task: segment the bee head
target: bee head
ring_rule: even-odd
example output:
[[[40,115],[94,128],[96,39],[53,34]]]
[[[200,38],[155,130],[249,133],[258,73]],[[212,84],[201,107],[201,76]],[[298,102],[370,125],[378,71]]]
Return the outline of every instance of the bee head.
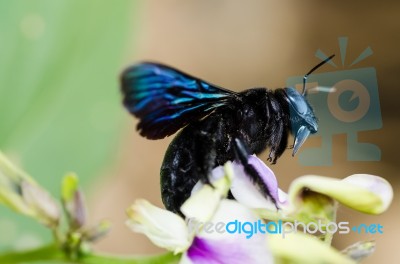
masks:
[[[317,132],[318,128],[317,120],[314,114],[313,110],[306,100],[306,87],[307,77],[316,70],[323,65],[332,59],[336,55],[331,55],[321,62],[312,68],[308,73],[304,75],[303,80],[303,89],[301,94],[296,90],[292,88],[286,88],[284,89],[286,100],[288,103],[290,114],[290,126],[293,133],[295,137],[293,148],[293,157],[297,152],[298,150],[308,137],[309,135]]]
[[[295,138],[293,146],[293,151],[292,155],[294,156],[310,134],[316,133],[318,129],[318,124],[312,108],[308,103],[305,97],[296,90],[292,88],[285,88],[284,90],[289,109],[291,131]]]

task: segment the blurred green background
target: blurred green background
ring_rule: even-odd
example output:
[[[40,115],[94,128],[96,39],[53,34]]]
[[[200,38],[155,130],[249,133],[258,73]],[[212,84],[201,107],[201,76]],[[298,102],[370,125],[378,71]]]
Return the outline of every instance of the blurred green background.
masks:
[[[67,172],[72,170],[80,175],[82,183],[86,186],[115,162],[115,153],[121,130],[123,126],[118,85],[118,75],[121,69],[122,59],[130,44],[128,30],[132,30],[132,18],[135,10],[133,1],[82,0],[18,0],[16,1],[0,1],[0,148],[15,162],[21,166],[58,197],[61,177]],[[0,248],[31,246],[46,237],[47,232],[43,232],[43,228],[0,207]]]
[[[315,50],[321,49],[328,54],[340,54],[337,38],[343,36],[350,38],[347,53],[348,61],[353,61],[368,45],[375,51],[373,55],[360,63],[357,67],[375,67],[377,75],[383,123],[383,129],[359,132],[359,141],[376,144],[382,150],[382,159],[378,162],[348,161],[346,157],[347,138],[345,134],[333,136],[333,166],[303,166],[287,151],[273,168],[284,190],[294,178],[306,174],[317,174],[341,178],[356,173],[369,173],[379,175],[389,180],[395,189],[394,202],[388,211],[380,216],[365,215],[340,207],[338,219],[355,225],[377,223],[384,225],[384,235],[335,235],[334,244],[339,250],[360,240],[377,240],[377,251],[363,263],[397,263],[400,256],[398,248],[400,205],[398,172],[400,168],[398,153],[399,116],[400,80],[400,36],[400,1],[326,1],[310,0],[300,1],[248,0],[162,0],[108,0],[0,0],[0,148],[58,197],[60,179],[66,171],[76,171],[82,180],[89,204],[90,223],[106,217],[114,223],[113,231],[95,246],[99,249],[116,253],[152,253],[161,251],[142,236],[131,233],[124,225],[126,208],[137,198],[145,198],[160,206],[159,169],[166,149],[172,137],[158,141],[150,141],[139,136],[135,131],[136,119],[130,118],[121,105],[118,87],[118,75],[125,65],[142,60],[151,60],[166,63],[218,85],[238,91],[254,87],[278,88],[284,86],[288,77],[301,75],[321,60],[314,57]],[[49,237],[43,228],[0,207],[0,249],[31,246]],[[319,146],[322,142],[316,137],[308,140],[302,148]],[[318,72],[331,71],[330,67],[323,67]],[[267,153],[260,157],[266,161]]]

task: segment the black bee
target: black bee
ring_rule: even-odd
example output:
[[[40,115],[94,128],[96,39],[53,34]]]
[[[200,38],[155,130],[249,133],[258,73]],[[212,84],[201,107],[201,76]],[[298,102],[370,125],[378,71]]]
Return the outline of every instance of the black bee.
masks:
[[[207,183],[210,171],[215,167],[235,159],[242,163],[248,175],[266,196],[276,203],[254,167],[247,162],[250,154],[259,154],[269,147],[270,151],[268,160],[274,164],[287,147],[288,136],[291,132],[295,137],[292,156],[296,153],[309,135],[317,132],[318,126],[313,110],[305,98],[307,76],[334,56],[334,54],[309,71],[304,77],[302,94],[292,88],[270,90],[263,88],[249,89],[239,93],[222,88],[162,64],[145,62],[127,68],[121,75],[121,87],[123,95],[123,105],[134,115],[140,119],[137,129],[141,135],[149,139],[161,139],[171,135],[183,128],[170,144],[161,167],[161,189],[163,202],[168,210],[179,213],[181,205],[189,196],[194,185],[200,180]]]

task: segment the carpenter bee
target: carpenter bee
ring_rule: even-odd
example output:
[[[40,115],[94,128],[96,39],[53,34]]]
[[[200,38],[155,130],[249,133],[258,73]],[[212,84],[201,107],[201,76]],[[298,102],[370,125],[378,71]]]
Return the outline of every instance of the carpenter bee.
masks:
[[[267,187],[262,181],[258,172],[248,161],[249,154],[259,154],[267,148],[270,149],[268,160],[274,164],[287,147],[289,133],[294,135],[293,157],[309,135],[317,132],[318,126],[313,110],[306,100],[306,81],[309,74],[334,57],[333,55],[314,67],[304,76],[302,94],[293,88],[270,90],[263,88],[254,88],[237,93],[209,83],[168,66],[156,63],[145,62],[129,67],[121,74],[120,83],[123,96],[123,103],[129,112],[141,120],[136,127],[142,136],[152,140],[165,138],[183,128],[169,145],[161,169],[161,188],[163,204],[169,210],[179,214],[182,203],[190,196],[192,188],[199,180],[209,184],[208,175],[212,169],[234,159],[240,162],[251,179],[266,197],[270,198],[276,204]]]

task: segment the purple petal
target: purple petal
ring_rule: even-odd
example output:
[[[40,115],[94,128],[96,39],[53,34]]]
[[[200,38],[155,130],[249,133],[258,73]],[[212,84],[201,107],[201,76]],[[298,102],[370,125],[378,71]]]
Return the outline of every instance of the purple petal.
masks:
[[[193,264],[225,264],[223,263],[236,264],[249,263],[256,264],[261,263],[265,264],[272,263],[272,258],[267,249],[266,244],[261,242],[258,240],[256,244],[249,240],[235,239],[237,240],[230,239],[218,240],[214,240],[195,237],[192,245],[187,252],[187,256]]]
[[[249,157],[249,164],[253,166],[257,171],[266,185],[272,197],[277,201],[278,201],[278,183],[276,178],[272,170],[261,160],[255,155],[253,155]]]
[[[239,264],[244,263],[259,264],[272,263],[272,257],[267,244],[267,234],[255,231],[249,233],[250,229],[246,227],[247,232],[228,232],[226,228],[228,223],[233,221],[243,223],[247,222],[246,225],[261,221],[254,212],[245,206],[235,201],[223,199],[212,219],[205,225],[203,230],[197,234],[188,250],[182,257],[180,264],[225,264]],[[212,228],[207,229],[206,225],[211,224]],[[222,224],[226,224],[221,228],[216,228]],[[238,229],[245,231],[243,228],[237,227]]]
[[[236,199],[244,204],[253,208],[266,208],[274,210],[275,206],[268,200],[263,195],[250,179],[250,178],[245,171],[241,163],[235,161],[232,164],[234,171],[235,176],[233,181],[231,190],[233,195]],[[286,203],[286,194],[278,189],[278,183],[274,174],[270,168],[265,165],[265,163],[254,155],[249,157],[249,164],[251,164],[259,174],[262,180],[267,187],[272,197],[280,204]]]

